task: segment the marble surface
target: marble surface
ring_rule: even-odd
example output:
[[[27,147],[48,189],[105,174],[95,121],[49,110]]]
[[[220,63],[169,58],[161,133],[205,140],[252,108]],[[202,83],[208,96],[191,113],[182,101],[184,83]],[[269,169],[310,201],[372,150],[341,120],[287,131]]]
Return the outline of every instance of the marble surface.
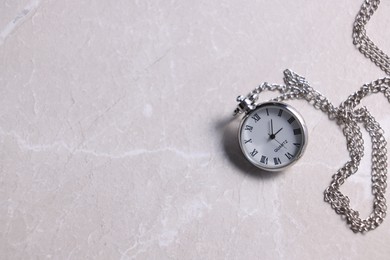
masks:
[[[303,101],[290,102],[305,118],[309,132],[309,142],[305,155],[293,168],[281,173],[263,174],[247,163],[239,150],[236,134],[239,121],[231,118],[237,95],[246,93],[263,81],[282,83],[282,70],[289,68],[305,76],[314,87],[337,105],[362,85],[385,75],[353,47],[351,39],[352,23],[362,1],[225,1],[102,1],[2,0],[0,7],[0,259],[314,259],[388,259],[390,255],[390,219],[377,229],[364,235],[352,233],[344,222],[322,198],[334,172],[348,160],[348,154],[341,130],[322,113]],[[370,142],[366,133],[366,153],[359,172],[348,180],[342,190],[351,198],[352,204],[365,217],[369,215],[373,199],[370,189]],[[368,26],[368,34],[389,54],[390,4],[384,1]],[[382,96],[370,96],[364,102],[386,131],[386,138],[390,141],[390,106]],[[269,93],[260,98],[266,100],[276,95]]]

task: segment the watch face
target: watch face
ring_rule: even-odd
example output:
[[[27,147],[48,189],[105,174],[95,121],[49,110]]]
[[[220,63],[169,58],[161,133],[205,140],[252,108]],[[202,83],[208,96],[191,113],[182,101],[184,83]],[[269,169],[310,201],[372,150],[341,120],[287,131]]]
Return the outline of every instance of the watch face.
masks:
[[[299,159],[305,148],[307,141],[307,132],[306,127],[302,118],[297,111],[290,106],[286,104],[278,102],[267,102],[259,105],[244,117],[241,123],[239,134],[239,140],[241,148],[245,156],[251,163],[260,168],[267,171],[276,171],[281,170],[291,165]]]

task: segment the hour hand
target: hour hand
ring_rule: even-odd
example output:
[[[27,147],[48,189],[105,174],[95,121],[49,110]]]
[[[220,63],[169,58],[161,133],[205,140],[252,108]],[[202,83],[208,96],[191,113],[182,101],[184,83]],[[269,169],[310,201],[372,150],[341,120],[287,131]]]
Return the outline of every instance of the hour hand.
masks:
[[[284,128],[280,128],[274,135],[275,136]]]

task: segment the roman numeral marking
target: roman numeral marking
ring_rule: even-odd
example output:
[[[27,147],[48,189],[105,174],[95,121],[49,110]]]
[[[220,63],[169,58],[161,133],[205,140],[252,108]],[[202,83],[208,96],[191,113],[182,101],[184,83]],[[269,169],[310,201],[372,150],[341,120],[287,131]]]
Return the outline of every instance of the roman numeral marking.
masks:
[[[276,165],[281,164],[281,161],[279,157],[275,157],[276,158],[273,158],[275,166]]]
[[[250,151],[250,155],[253,157],[259,152],[255,149],[251,152]]]
[[[268,117],[269,116],[269,112],[267,107],[266,109],[266,113]]]
[[[244,140],[245,144],[250,143],[252,143],[252,139],[248,139],[250,140]]]
[[[301,134],[301,130],[302,129],[298,128],[293,130],[295,136],[296,135],[300,135]]]
[[[281,109],[279,109],[278,116],[281,117],[283,112],[283,110]]]
[[[292,144],[299,148],[301,145],[300,143],[294,143]]]
[[[287,152],[286,154],[285,152],[285,156],[290,160],[294,157],[293,156],[291,153]]]
[[[253,118],[256,124],[261,118],[257,113],[253,115],[252,118],[252,120]]]
[[[260,161],[260,162],[264,164],[268,164],[268,157],[267,157],[263,155],[262,154]]]
[[[253,128],[253,127],[249,125],[245,125],[245,130],[247,130],[251,132],[252,132]]]
[[[291,124],[295,121],[295,118],[294,117],[290,117],[288,120],[288,123]]]

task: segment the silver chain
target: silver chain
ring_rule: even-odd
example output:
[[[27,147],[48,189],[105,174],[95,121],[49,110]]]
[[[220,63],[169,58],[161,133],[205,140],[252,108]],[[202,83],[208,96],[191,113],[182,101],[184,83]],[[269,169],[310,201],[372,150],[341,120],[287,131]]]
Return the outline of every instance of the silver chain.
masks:
[[[357,232],[364,232],[372,230],[379,226],[385,218],[387,209],[385,195],[387,184],[387,158],[386,141],[382,129],[378,123],[365,107],[356,108],[364,97],[373,93],[382,93],[390,103],[390,78],[379,79],[363,86],[356,92],[348,97],[340,106],[336,107],[323,95],[312,88],[304,78],[288,69],[284,73],[284,85],[264,83],[253,90],[246,98],[246,102],[253,103],[258,99],[258,95],[264,91],[280,91],[280,95],[272,100],[281,101],[295,99],[304,99],[316,108],[326,113],[331,120],[335,120],[341,127],[346,138],[350,160],[333,175],[331,183],[324,192],[324,200],[329,203],[336,213],[343,216],[352,231]],[[364,154],[364,142],[359,124],[363,125],[364,129],[369,133],[372,145],[371,187],[374,200],[371,214],[365,219],[360,218],[359,212],[351,208],[349,198],[340,192],[340,188],[347,178],[357,172],[361,160]],[[353,42],[362,53],[390,76],[390,58],[373,43],[366,35],[365,26],[379,5],[380,0],[365,0],[355,20],[353,30]],[[242,112],[241,108],[235,109],[235,114]],[[243,101],[245,98],[239,96],[238,101]]]
[[[353,39],[353,43],[359,50],[364,56],[368,58],[379,67],[388,75],[390,75],[390,57],[386,54],[374,44],[366,34],[365,26],[368,22],[373,14],[377,9],[380,3],[380,0],[366,0],[362,5],[360,10],[357,15],[353,27],[353,33],[352,35]]]

